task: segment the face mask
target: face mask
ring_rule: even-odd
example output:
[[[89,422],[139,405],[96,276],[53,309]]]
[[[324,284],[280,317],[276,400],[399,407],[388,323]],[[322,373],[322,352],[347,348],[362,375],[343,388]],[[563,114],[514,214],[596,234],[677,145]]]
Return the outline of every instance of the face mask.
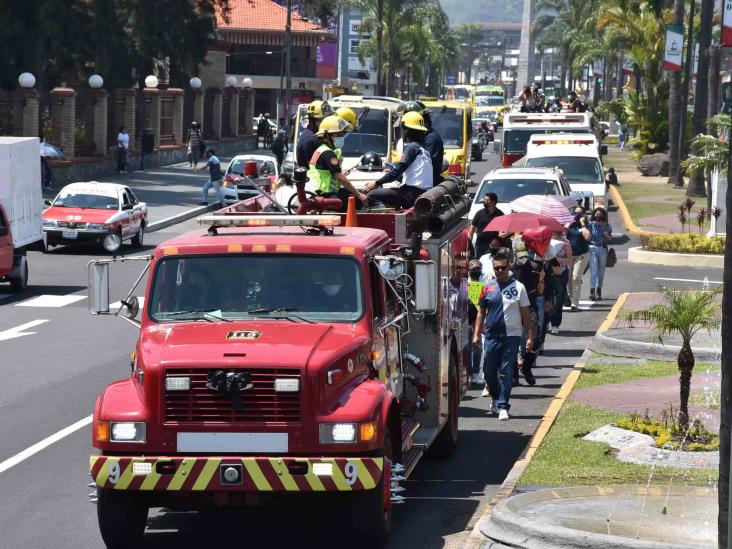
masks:
[[[338,294],[340,287],[339,285],[323,285],[323,290],[325,294],[332,297]]]
[[[491,208],[491,205],[487,204],[484,203],[484,208],[487,210]]]

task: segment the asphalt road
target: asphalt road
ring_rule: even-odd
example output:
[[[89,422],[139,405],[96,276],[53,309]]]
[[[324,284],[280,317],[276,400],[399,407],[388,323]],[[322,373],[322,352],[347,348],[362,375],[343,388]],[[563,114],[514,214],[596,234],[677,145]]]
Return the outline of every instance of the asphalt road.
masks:
[[[109,382],[130,375],[129,353],[134,347],[136,329],[118,318],[90,316],[86,299],[86,262],[100,254],[95,248],[75,250],[57,248],[48,254],[30,254],[30,289],[17,297],[0,284],[0,369],[4,381],[0,386],[0,467],[0,548],[102,548],[97,526],[95,506],[87,502],[88,457],[92,449],[89,420],[95,398]],[[698,286],[706,275],[711,281],[721,281],[721,270],[634,266],[625,263],[628,238],[615,239],[620,264],[608,272],[605,287],[606,300],[599,303],[584,302],[580,313],[566,313],[560,336],[548,336],[545,354],[538,360],[536,387],[521,386],[513,392],[512,420],[501,424],[486,415],[488,401],[472,389],[461,406],[459,449],[449,461],[424,460],[405,484],[408,502],[396,508],[390,548],[418,547],[424,549],[461,546],[478,517],[528,441],[551,400],[620,292],[654,290],[661,284]],[[328,546],[321,536],[337,527],[326,509],[304,505],[288,513],[265,511],[230,511],[214,513],[183,513],[157,509],[151,513],[144,547],[194,548],[214,542],[252,546]],[[132,261],[113,268],[112,300],[122,298],[142,266]],[[147,249],[195,225],[188,222],[146,236]],[[478,181],[498,160],[486,151],[485,160],[473,164],[473,179]],[[622,232],[619,220],[614,213],[610,217],[617,233]],[[697,282],[678,282],[662,278],[680,279]]]

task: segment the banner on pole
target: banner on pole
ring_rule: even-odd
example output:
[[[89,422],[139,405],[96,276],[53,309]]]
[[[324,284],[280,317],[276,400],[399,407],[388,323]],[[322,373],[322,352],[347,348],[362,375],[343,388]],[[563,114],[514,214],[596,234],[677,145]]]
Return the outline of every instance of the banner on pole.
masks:
[[[694,47],[694,52],[693,73],[693,78],[697,77],[698,68],[699,54],[699,43],[697,42]]]
[[[680,71],[682,67],[683,35],[683,26],[679,25],[674,25],[668,24],[666,27],[665,50],[663,68],[670,71]],[[726,0],[728,1],[732,3],[732,0]]]
[[[721,46],[732,46],[732,0],[723,0],[722,30],[721,35]]]

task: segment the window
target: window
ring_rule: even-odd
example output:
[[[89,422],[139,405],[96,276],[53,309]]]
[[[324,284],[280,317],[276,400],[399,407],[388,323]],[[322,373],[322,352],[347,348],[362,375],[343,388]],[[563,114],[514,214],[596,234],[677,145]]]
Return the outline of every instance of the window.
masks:
[[[604,183],[604,177],[599,161],[595,158],[589,157],[542,157],[540,158],[528,158],[526,161],[526,167],[559,167],[570,182],[577,182],[581,181],[595,183]]]
[[[350,39],[349,44],[349,53],[352,55],[358,55],[360,47],[360,44],[361,40],[359,39]]]
[[[492,192],[496,193],[498,197],[498,201],[502,203],[507,203],[526,195],[557,195],[561,194],[559,190],[557,182],[553,180],[537,179],[498,179],[496,180],[485,180],[482,184],[474,200],[476,204],[482,203],[484,197],[487,193]]]
[[[131,205],[132,203],[129,196],[128,192],[125,190],[123,190],[122,195],[123,206]]]
[[[431,109],[432,126],[442,138],[445,148],[462,148],[463,144],[463,127],[464,113],[463,109],[442,107],[444,108],[435,108]]]
[[[99,194],[76,194],[72,192],[61,195],[54,201],[53,205],[57,207],[83,208],[96,209],[117,210],[119,206],[119,202],[117,198],[110,196]]]

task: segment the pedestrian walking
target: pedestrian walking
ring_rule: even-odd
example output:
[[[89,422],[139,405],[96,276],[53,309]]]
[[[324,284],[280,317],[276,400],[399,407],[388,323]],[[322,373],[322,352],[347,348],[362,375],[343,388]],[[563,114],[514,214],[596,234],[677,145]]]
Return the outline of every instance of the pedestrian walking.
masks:
[[[483,203],[484,209],[477,212],[474,216],[469,229],[469,239],[472,241],[474,235],[476,235],[475,244],[475,258],[480,259],[482,255],[488,252],[491,243],[494,239],[503,237],[504,236],[495,231],[484,232],[484,228],[495,218],[504,215],[504,212],[497,208],[498,198],[496,193],[490,192],[483,197]]]
[[[469,324],[470,332],[472,334],[477,316],[482,289],[484,285],[482,278],[482,265],[480,261],[473,259],[468,262],[468,271],[469,279],[468,283],[469,311]],[[484,383],[483,377],[481,374],[481,364],[482,352],[471,345],[471,360],[469,373],[473,384],[480,385]]]
[[[619,125],[618,136],[618,140],[619,148],[622,152],[626,143],[627,139],[628,128],[626,122],[620,122]]]
[[[590,300],[594,301],[598,301],[602,300],[602,288],[607,261],[608,249],[608,244],[612,239],[612,228],[608,221],[607,211],[603,208],[598,206],[593,210],[591,220],[589,224],[589,229],[591,236],[589,243],[589,258],[591,279]]]
[[[221,206],[225,206],[226,203],[222,185],[222,178],[223,176],[221,168],[220,161],[216,155],[214,149],[210,149],[206,152],[207,158],[207,167],[209,171],[209,180],[203,185],[202,192],[202,199],[199,205],[208,205],[208,193],[210,188],[213,186],[218,194]]]
[[[117,138],[117,170],[119,174],[127,174],[127,160],[129,145],[129,136],[124,125],[121,125],[119,131]]]
[[[280,129],[278,133],[277,137],[273,143],[271,149],[275,156],[277,161],[278,170],[282,170],[281,169],[286,153],[288,152],[288,148],[287,143],[285,137],[285,130]]]
[[[579,206],[574,210],[575,220],[566,225],[567,233],[567,238],[570,243],[572,250],[572,264],[568,287],[568,291],[571,299],[571,311],[578,311],[580,296],[581,298],[582,278],[589,261],[589,241],[591,237],[586,221],[584,208]]]
[[[498,413],[499,421],[508,421],[513,373],[516,368],[516,361],[519,344],[524,326],[530,326],[529,311],[529,300],[525,287],[509,274],[511,250],[503,249],[496,252],[493,261],[493,268],[496,275],[496,281],[485,284],[482,290],[473,336],[473,344],[477,351],[482,349],[484,375],[492,400],[489,410],[491,414]],[[533,349],[533,335],[529,335],[527,349]]]
[[[205,145],[203,141],[200,129],[196,121],[191,122],[186,141],[187,150],[187,154],[189,162],[189,167],[196,170],[199,161],[203,153],[202,149],[205,149]]]
[[[558,248],[554,259],[556,264],[552,263],[553,287],[553,298],[551,311],[546,314],[547,320],[545,323],[552,335],[559,335],[563,317],[563,306],[568,295],[568,288],[570,276],[570,271],[573,264],[573,258],[572,247],[565,235],[565,233],[554,233],[554,239],[560,244]]]
[[[261,115],[257,127],[257,134],[258,138],[257,149],[259,149],[260,140],[263,148],[268,148],[270,139],[267,137],[271,135],[269,124],[267,120],[264,115]]]
[[[536,382],[532,370],[536,360],[536,353],[540,349],[539,338],[544,320],[544,276],[544,263],[541,257],[534,253],[528,251],[524,242],[520,241],[516,246],[515,261],[512,267],[513,276],[525,287],[529,302],[529,324],[525,324],[518,350],[518,364],[520,372],[528,384],[533,386]],[[527,344],[528,339],[533,339],[536,345],[530,349]],[[518,385],[518,370],[514,375],[514,385]]]

